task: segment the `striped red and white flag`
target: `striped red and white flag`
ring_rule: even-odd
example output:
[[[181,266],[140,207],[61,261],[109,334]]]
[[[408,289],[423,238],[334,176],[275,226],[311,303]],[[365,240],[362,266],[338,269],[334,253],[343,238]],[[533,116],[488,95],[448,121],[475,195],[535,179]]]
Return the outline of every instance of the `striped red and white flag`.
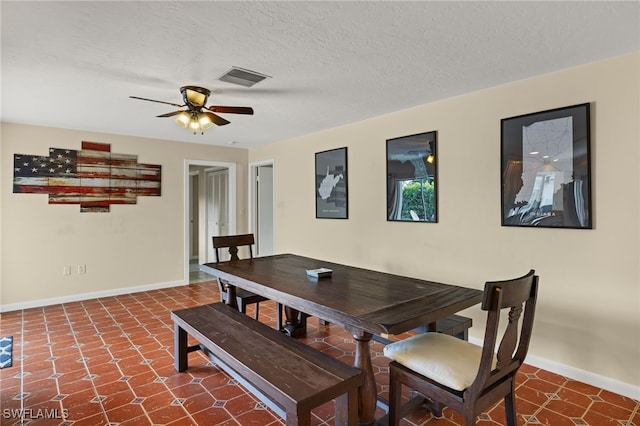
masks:
[[[51,148],[48,156],[38,156],[19,154],[14,154],[14,193],[34,193],[49,194],[49,204],[80,204],[82,212],[109,211],[110,204],[135,204],[138,196],[161,196],[161,165],[138,164],[136,155],[110,153],[110,145],[101,143],[83,142],[81,151]]]

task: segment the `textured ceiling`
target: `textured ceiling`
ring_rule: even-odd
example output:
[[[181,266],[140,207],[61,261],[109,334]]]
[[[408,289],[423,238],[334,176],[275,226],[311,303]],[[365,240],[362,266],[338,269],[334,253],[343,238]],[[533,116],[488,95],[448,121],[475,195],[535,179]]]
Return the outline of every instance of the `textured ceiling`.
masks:
[[[639,1],[501,2],[398,2],[177,2],[171,1],[59,2],[1,1],[2,40],[1,121],[221,145],[236,141],[240,148],[269,143],[529,77],[640,50],[640,5]],[[171,106],[129,99],[132,95],[182,104],[179,88],[184,85],[201,85],[214,91],[208,104],[254,107],[255,116],[224,114],[231,124],[195,135],[175,125],[171,118],[154,118],[175,109]],[[250,89],[224,82],[217,79],[233,65],[273,76]]]

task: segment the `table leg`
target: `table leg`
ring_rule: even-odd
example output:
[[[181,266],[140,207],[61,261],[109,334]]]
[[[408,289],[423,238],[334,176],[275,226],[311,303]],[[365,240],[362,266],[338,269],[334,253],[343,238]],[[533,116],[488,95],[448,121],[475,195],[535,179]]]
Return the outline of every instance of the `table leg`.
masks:
[[[188,367],[188,361],[187,332],[180,327],[181,326],[174,322],[174,367],[176,371],[181,372],[185,371]]]
[[[372,425],[375,421],[375,414],[377,399],[377,390],[371,358],[370,347],[370,342],[372,338],[372,334],[364,332],[352,331],[353,336],[356,341],[356,346],[354,366],[364,372],[365,381],[359,390],[358,403],[359,425]]]
[[[292,337],[297,337],[306,335],[306,327],[302,323],[300,319],[301,315],[300,311],[284,305],[286,320],[282,330],[284,332],[288,335]]]
[[[236,295],[236,287],[232,285],[228,284],[226,285],[228,294],[227,297],[228,297],[227,304],[233,308],[237,310],[238,308],[237,300]]]

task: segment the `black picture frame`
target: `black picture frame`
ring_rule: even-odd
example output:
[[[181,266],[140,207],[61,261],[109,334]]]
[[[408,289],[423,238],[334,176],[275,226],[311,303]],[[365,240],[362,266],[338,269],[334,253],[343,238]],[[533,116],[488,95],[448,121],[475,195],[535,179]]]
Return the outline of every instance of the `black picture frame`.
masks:
[[[316,206],[316,218],[341,219],[348,219],[348,179],[347,156],[347,147],[344,147],[315,153],[315,184]]]
[[[590,103],[585,103],[508,118],[501,119],[501,208],[502,226],[558,228],[593,229],[591,186],[591,154]]]
[[[437,223],[438,219],[437,162],[437,131],[430,131],[386,140],[387,208],[387,221]]]

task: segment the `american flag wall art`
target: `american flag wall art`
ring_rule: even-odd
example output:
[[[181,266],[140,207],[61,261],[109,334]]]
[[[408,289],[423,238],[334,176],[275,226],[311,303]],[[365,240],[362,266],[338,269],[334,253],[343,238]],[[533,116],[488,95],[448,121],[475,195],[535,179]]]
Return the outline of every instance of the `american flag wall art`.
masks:
[[[14,170],[13,193],[33,193],[49,195],[49,204],[79,204],[82,212],[108,212],[111,204],[136,204],[138,196],[161,196],[161,165],[139,164],[135,155],[111,153],[109,144],[89,142],[82,142],[82,150],[74,150],[55,148],[49,148],[49,156],[14,154]]]

